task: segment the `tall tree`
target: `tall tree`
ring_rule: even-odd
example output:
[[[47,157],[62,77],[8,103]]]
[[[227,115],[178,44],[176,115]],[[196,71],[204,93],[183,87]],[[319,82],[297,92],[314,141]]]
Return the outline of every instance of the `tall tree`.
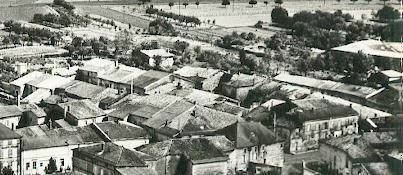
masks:
[[[228,0],[222,0],[221,6],[222,5],[224,5],[226,7],[228,5],[230,5],[230,1]]]
[[[171,10],[172,6],[174,6],[174,2],[169,2],[169,4],[168,4]]]
[[[367,1],[367,5],[368,4],[373,0],[364,0]]]
[[[386,6],[386,2],[390,0],[381,0],[379,1],[383,1],[384,5],[385,6]]]
[[[282,0],[275,0],[275,4],[279,5],[280,6],[285,2]]]
[[[49,163],[46,169],[46,173],[49,174],[50,174],[57,171],[56,161],[51,157],[49,160]]]
[[[14,175],[14,172],[11,168],[11,166],[5,166],[4,168],[3,166],[2,173],[0,173],[0,174],[5,175]]]
[[[197,7],[198,9],[198,7],[200,4],[201,3],[197,0],[195,3],[195,4]]]
[[[357,0],[349,0],[353,2],[354,5],[355,3],[355,2],[359,1]]]
[[[188,2],[184,2],[183,5],[185,8],[186,10],[186,7],[190,4]]]
[[[264,1],[264,4],[267,6],[268,5],[268,1]]]

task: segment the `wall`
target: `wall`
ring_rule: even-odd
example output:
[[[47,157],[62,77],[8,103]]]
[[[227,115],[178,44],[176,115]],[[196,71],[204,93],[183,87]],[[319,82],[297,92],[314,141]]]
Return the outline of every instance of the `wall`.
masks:
[[[225,161],[221,161],[223,162],[206,163],[202,164],[193,164],[191,168],[192,175],[226,175],[227,173],[227,162]]]
[[[233,153],[233,157],[230,153],[230,165],[230,169],[237,169],[237,170],[241,169],[246,170],[248,163],[250,162],[269,165],[275,166],[282,167],[284,163],[284,144],[282,141],[281,143],[277,143],[269,145],[254,146],[254,147],[239,149],[235,149]]]
[[[9,128],[13,130],[15,130],[18,124],[21,117],[22,116],[13,116],[15,117],[11,117],[0,119],[0,123],[1,123]]]
[[[297,128],[291,133],[290,138],[290,153],[299,153],[318,149],[319,145],[319,140],[326,139],[330,137],[337,137],[354,134],[358,134],[358,116],[351,116],[349,117],[335,118],[333,119],[331,118],[327,120],[312,121],[308,121],[303,124],[302,128]]]
[[[1,171],[3,167],[10,166],[11,166],[11,168],[17,175],[19,172],[19,148],[19,143],[20,143],[19,139],[11,139],[7,140],[0,140],[0,166],[2,166],[0,170]]]
[[[320,153],[322,161],[323,161],[329,164],[330,168],[333,170],[335,170],[344,175],[351,174],[352,168],[352,163],[350,159],[346,153],[338,149],[336,149],[326,144],[321,144],[320,147]]]

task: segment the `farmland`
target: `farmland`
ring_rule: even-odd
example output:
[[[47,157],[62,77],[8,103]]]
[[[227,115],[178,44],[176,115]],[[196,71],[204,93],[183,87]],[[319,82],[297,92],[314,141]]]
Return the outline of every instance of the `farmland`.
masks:
[[[57,14],[57,12],[48,6],[46,5],[35,5],[27,6],[29,5],[26,5],[22,6],[2,7],[0,7],[0,21],[14,20],[18,20],[31,21],[35,13],[43,14],[52,13]]]

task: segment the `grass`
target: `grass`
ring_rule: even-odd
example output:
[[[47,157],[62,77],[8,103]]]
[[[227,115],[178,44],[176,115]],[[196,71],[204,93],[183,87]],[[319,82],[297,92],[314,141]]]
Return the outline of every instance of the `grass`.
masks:
[[[51,7],[44,5],[35,5],[33,6],[22,6],[4,7],[0,7],[0,21],[14,20],[18,20],[31,21],[35,13],[43,14],[52,13],[56,14],[58,13],[51,8]]]

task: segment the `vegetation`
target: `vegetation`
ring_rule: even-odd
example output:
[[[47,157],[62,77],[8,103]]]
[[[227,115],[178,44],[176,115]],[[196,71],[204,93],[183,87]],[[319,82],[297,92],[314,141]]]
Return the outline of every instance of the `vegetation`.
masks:
[[[382,9],[378,10],[378,11],[375,16],[380,20],[383,21],[389,21],[397,19],[399,19],[401,14],[400,14],[398,10],[393,8],[393,7],[388,6],[384,6]]]
[[[222,0],[221,6],[222,5],[226,7],[228,5],[230,5],[230,1],[228,0]]]
[[[51,157],[49,160],[49,164],[48,165],[45,169],[46,174],[51,174],[57,171],[56,161]]]
[[[249,3],[252,7],[257,4],[257,0],[250,0]]]
[[[174,2],[169,2],[169,4],[168,4],[171,10],[172,6],[174,6]]]
[[[186,10],[186,7],[190,4],[187,2],[185,2],[182,4],[185,8]]]
[[[174,13],[170,12],[167,12],[153,8],[154,7],[150,7],[146,9],[146,13],[151,15],[154,14],[158,16],[160,16],[169,19],[173,19],[181,23],[185,23],[187,26],[187,24],[200,25],[201,23],[201,22],[197,17],[189,16],[178,15]]]
[[[14,175],[14,172],[11,168],[11,166],[7,166],[3,167],[3,168],[0,174],[5,175]]]
[[[163,19],[159,18],[155,20],[151,22],[150,21],[149,28],[149,33],[153,35],[176,35],[175,29],[174,28],[171,23],[170,23]]]
[[[68,2],[67,2],[64,0],[54,0],[53,3],[54,5],[63,7],[64,8],[69,11],[71,11],[76,8]]]

